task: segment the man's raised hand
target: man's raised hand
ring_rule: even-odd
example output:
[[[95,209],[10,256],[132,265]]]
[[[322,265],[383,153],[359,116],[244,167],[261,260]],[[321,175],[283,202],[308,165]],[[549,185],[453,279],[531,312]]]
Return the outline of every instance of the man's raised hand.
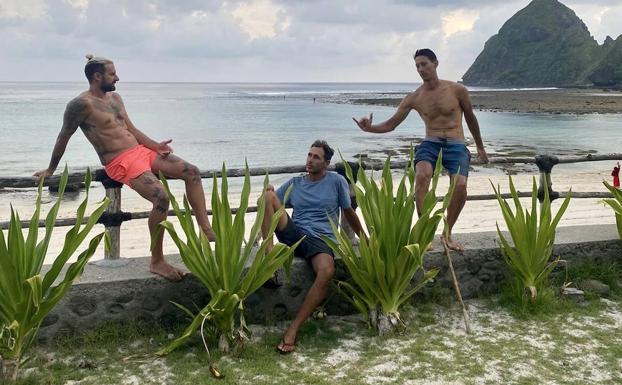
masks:
[[[369,131],[372,127],[373,113],[370,113],[369,117],[363,117],[359,120],[358,120],[353,117],[354,122],[358,125],[361,130],[365,131]]]
[[[168,139],[159,143],[157,149],[158,154],[164,157],[168,156],[169,154],[173,153],[173,149],[168,144],[172,142],[172,139]]]

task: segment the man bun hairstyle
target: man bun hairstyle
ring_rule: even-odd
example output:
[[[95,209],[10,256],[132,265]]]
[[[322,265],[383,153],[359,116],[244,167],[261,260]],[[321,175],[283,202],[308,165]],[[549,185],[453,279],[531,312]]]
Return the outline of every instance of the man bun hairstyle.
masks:
[[[434,52],[431,49],[425,48],[421,49],[418,49],[413,56],[414,59],[419,56],[424,56],[426,57],[432,61],[438,61],[437,57]]]
[[[330,162],[331,159],[334,154],[334,150],[330,147],[326,141],[322,140],[317,140],[312,143],[311,147],[313,147],[322,148],[324,152],[324,156],[325,160]]]
[[[101,57],[96,57],[92,54],[87,54],[86,56],[87,62],[84,69],[85,75],[88,81],[91,82],[94,74],[96,73],[105,74],[105,65],[113,62],[108,59]]]

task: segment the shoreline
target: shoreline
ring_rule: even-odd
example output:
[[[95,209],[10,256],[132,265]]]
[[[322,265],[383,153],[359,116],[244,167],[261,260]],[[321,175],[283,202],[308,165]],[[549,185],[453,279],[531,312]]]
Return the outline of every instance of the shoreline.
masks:
[[[512,90],[470,91],[471,100],[474,109],[479,111],[525,113],[564,114],[582,115],[587,114],[622,114],[622,92],[602,89],[552,89],[550,90]],[[389,97],[385,98],[377,97],[375,98],[352,98],[347,101],[352,104],[375,105],[397,107],[403,98]]]

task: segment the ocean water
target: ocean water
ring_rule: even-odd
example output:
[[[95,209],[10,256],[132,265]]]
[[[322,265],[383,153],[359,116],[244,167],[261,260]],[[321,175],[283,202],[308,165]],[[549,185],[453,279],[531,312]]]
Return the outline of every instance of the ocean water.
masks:
[[[130,83],[120,81],[116,89],[122,96],[130,117],[138,128],[156,140],[173,139],[172,145],[176,154],[194,163],[201,169],[219,168],[224,161],[228,167],[241,167],[247,160],[250,166],[293,165],[303,164],[310,143],[317,138],[325,139],[348,160],[361,153],[376,154],[405,145],[414,139],[424,137],[424,125],[414,111],[395,132],[382,135],[361,132],[351,119],[373,112],[375,121],[381,121],[391,116],[394,111],[392,107],[354,105],[346,102],[353,97],[398,97],[416,88],[417,84],[374,83],[337,84],[333,83],[215,84]],[[61,126],[63,112],[67,102],[86,88],[86,83],[0,83],[0,138],[4,151],[0,151],[0,176],[26,176],[47,166],[54,143]],[[529,147],[531,151],[559,154],[590,151],[599,153],[622,152],[616,136],[622,127],[622,115],[550,115],[482,112],[477,112],[483,138],[490,150]],[[59,168],[66,162],[71,169],[82,170],[86,166],[98,167],[99,160],[79,129],[70,142]]]
[[[136,126],[155,140],[171,139],[176,154],[195,164],[202,170],[221,168],[223,162],[229,167],[243,167],[246,161],[251,167],[304,164],[309,145],[316,139],[325,139],[348,160],[354,160],[357,154],[367,154],[374,159],[384,159],[387,153],[405,153],[412,142],[424,137],[424,126],[417,113],[413,111],[404,123],[393,132],[381,135],[362,132],[351,119],[373,112],[376,123],[389,118],[396,108],[353,104],[348,102],[354,98],[397,97],[417,88],[417,83],[342,83],[211,84],[137,83],[119,82],[116,89],[122,96],[130,117]],[[66,103],[86,88],[85,83],[0,83],[0,136],[3,150],[0,154],[0,177],[15,176],[28,176],[47,166],[60,127]],[[477,115],[488,153],[521,156],[543,153],[558,155],[622,152],[617,136],[622,128],[622,114],[598,115],[566,115],[499,113],[479,111]],[[66,164],[73,171],[100,167],[98,157],[79,129],[71,139],[57,172]],[[33,189],[6,189],[0,192],[0,220],[8,220],[10,204],[22,210],[30,210],[36,193]],[[557,166],[553,174],[561,173],[610,170],[611,162],[591,162]],[[147,210],[146,201],[129,189],[124,189],[123,209],[127,211]],[[73,213],[81,195],[66,197],[65,214]],[[174,194],[180,198],[184,191],[183,183],[175,181],[171,183]],[[236,195],[241,188],[241,178],[231,179],[231,194]],[[278,185],[289,175],[271,175],[271,183]],[[103,196],[103,188],[95,183],[94,199]],[[44,204],[50,204],[56,198],[45,191]],[[261,186],[261,178],[253,178],[254,189]],[[211,190],[211,181],[203,180],[206,191]],[[465,136],[470,136],[465,124]]]

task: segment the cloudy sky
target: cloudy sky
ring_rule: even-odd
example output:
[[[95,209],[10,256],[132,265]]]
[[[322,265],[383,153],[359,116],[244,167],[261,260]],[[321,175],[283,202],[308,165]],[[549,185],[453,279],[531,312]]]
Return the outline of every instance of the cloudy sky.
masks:
[[[328,0],[0,0],[0,81],[82,81],[85,53],[92,53],[113,59],[122,81],[241,82],[316,82],[321,81],[372,82],[401,82],[418,81],[411,56],[415,48],[428,47],[436,51],[440,61],[439,73],[444,79],[459,80],[481,50],[486,40],[498,31],[504,22],[530,2],[523,0]],[[568,0],[563,2],[577,13],[600,44],[608,34],[615,38],[621,34],[622,0]]]

